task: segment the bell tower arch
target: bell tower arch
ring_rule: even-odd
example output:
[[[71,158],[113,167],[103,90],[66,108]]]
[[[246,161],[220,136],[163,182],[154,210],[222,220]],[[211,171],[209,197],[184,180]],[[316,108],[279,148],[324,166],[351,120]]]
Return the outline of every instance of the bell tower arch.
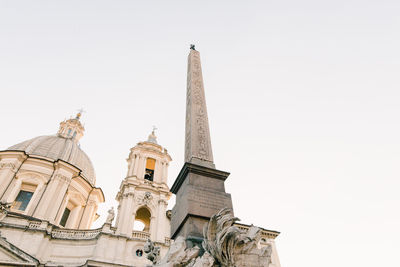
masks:
[[[128,164],[128,169],[126,178],[122,181],[116,199],[119,203],[116,224],[116,233],[122,235],[131,237],[139,232],[143,232],[149,236],[152,240],[164,243],[166,238],[170,238],[170,220],[167,214],[167,207],[168,201],[171,195],[167,183],[168,170],[169,162],[172,160],[166,149],[161,146],[157,143],[157,138],[153,130],[146,141],[138,143],[135,147],[131,148],[129,156],[127,160]]]

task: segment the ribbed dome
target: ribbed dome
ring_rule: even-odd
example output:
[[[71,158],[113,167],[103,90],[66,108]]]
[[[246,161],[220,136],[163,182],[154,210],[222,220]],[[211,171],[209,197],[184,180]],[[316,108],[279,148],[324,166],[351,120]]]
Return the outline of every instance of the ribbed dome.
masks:
[[[84,178],[94,186],[95,184],[95,174],[93,166],[88,156],[81,149],[75,140],[71,138],[65,138],[61,136],[54,136],[40,136],[23,142],[10,147],[8,150],[12,150],[25,151],[29,155],[36,155],[46,157],[51,159],[56,160],[60,159],[73,165],[80,169]]]

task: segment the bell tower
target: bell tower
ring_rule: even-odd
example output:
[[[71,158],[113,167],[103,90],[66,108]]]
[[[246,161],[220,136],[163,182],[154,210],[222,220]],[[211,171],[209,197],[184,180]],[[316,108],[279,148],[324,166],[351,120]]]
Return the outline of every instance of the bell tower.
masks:
[[[122,182],[118,193],[116,199],[119,203],[116,224],[116,233],[122,235],[130,237],[140,234],[145,235],[155,241],[164,243],[166,238],[170,238],[170,219],[167,215],[167,205],[171,194],[167,185],[168,168],[171,158],[166,149],[161,146],[157,143],[157,138],[153,130],[149,136],[147,141],[141,142],[131,149],[128,159],[128,169],[127,176]]]

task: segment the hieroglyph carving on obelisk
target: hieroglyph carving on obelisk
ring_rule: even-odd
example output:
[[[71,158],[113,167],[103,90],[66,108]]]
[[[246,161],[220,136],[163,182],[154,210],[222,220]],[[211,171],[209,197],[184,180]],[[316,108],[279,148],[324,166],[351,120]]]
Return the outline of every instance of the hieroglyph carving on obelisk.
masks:
[[[213,161],[213,157],[211,143],[206,104],[200,58],[200,54],[198,51],[191,49],[188,58],[187,90],[186,116],[185,143],[185,162],[188,162],[201,165],[208,167],[215,168]]]

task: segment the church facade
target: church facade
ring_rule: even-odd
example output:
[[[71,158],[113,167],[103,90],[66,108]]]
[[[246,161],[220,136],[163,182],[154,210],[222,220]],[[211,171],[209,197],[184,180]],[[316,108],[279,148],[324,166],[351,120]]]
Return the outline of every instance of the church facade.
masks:
[[[12,146],[0,152],[0,266],[146,266],[152,264],[146,257],[144,245],[149,238],[160,248],[161,257],[166,254],[172,242],[171,236],[176,237],[179,232],[172,224],[173,233],[171,233],[171,218],[174,214],[166,208],[172,193],[167,184],[169,163],[173,160],[166,149],[157,143],[157,138],[153,131],[146,141],[140,142],[129,151],[127,176],[122,180],[116,199],[119,204],[115,211],[111,208],[107,218],[98,218],[97,210],[99,205],[106,202],[101,188],[96,186],[96,180],[94,168],[88,156],[79,146],[79,141],[84,135],[84,128],[81,122],[81,115],[79,112],[75,117],[61,122],[57,134],[37,137]],[[259,246],[272,246],[271,267],[281,267],[275,245],[275,239],[280,232],[262,229]],[[206,143],[191,142],[191,146],[185,148],[185,161],[190,162],[189,155],[196,145],[205,151],[209,151],[206,167],[213,167],[211,145],[209,138]],[[105,220],[101,228],[91,229],[92,223],[96,220]],[[193,76],[193,67],[188,66],[188,79]],[[187,108],[188,114],[195,105],[188,101]],[[239,229],[249,229],[248,225],[236,224]],[[192,51],[188,57],[199,56],[198,51]],[[200,157],[195,163],[203,164]],[[208,128],[208,122],[202,126]],[[204,150],[207,145],[210,150]]]

